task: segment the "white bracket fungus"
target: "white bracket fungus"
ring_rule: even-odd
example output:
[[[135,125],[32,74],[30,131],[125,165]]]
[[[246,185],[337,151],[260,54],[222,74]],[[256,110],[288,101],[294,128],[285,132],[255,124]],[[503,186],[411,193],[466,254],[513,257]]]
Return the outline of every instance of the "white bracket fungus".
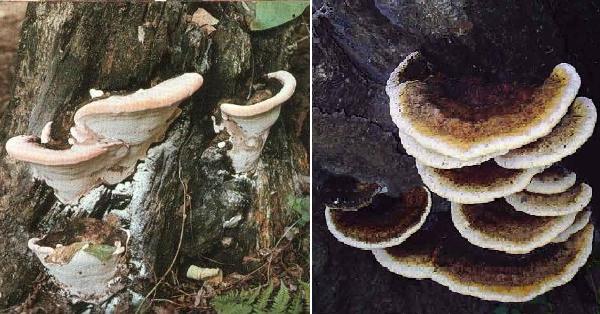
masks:
[[[69,149],[58,149],[44,143],[53,144],[50,134],[51,123],[44,127],[41,140],[32,136],[16,136],[7,141],[6,150],[11,157],[31,164],[35,177],[43,180],[54,189],[56,196],[62,203],[75,204],[83,194],[102,183],[113,184],[119,183],[134,172],[137,161],[144,158],[150,145],[163,140],[166,131],[170,125],[178,116],[181,110],[177,106],[202,86],[203,82],[202,75],[195,73],[188,73],[165,81],[149,89],[143,89],[126,96],[114,96],[93,101],[76,111],[74,119],[75,124],[70,130]]]
[[[270,127],[275,123],[279,116],[282,104],[292,96],[295,90],[296,84],[296,80],[289,72],[283,71],[279,71],[267,74],[267,78],[272,78],[277,80],[282,83],[282,88],[277,94],[270,98],[252,105],[244,106],[225,103],[220,106],[224,126],[230,136],[233,147],[227,154],[231,158],[233,167],[237,173],[249,172],[255,170],[262,150],[269,133]]]
[[[123,258],[126,248],[121,242],[127,243],[129,234],[115,227],[104,224],[99,228],[97,224],[103,222],[92,222],[95,226],[90,226],[91,219],[87,219],[83,221],[87,229],[81,233],[85,233],[90,230],[97,230],[91,234],[84,235],[78,234],[70,236],[66,235],[72,242],[63,244],[55,243],[53,247],[40,244],[45,239],[33,238],[28,241],[28,246],[58,283],[75,301],[81,300],[92,303],[102,303],[122,287],[119,278],[125,267],[125,262]],[[103,236],[120,238],[109,245],[102,243]],[[100,229],[104,231],[113,230],[106,233],[101,233]]]

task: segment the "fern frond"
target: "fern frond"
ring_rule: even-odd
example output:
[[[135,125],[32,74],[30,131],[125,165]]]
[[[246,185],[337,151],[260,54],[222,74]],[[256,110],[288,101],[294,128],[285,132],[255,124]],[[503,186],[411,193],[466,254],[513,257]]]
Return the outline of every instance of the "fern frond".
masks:
[[[266,311],[269,300],[273,291],[273,286],[271,282],[267,287],[267,288],[262,291],[255,305],[254,304],[254,309],[260,311]]]
[[[303,306],[302,302],[303,298],[304,297],[299,294],[297,294],[293,299],[291,304],[290,305],[288,310],[287,313],[292,314],[299,314],[303,313]]]
[[[306,313],[310,313],[310,284],[306,282],[302,281],[300,281],[300,284],[302,288],[303,292],[303,296],[305,309]]]
[[[257,287],[257,288],[249,290],[246,297],[247,303],[252,304],[254,304],[260,294],[261,290],[261,287]]]
[[[281,314],[285,313],[288,306],[289,305],[290,297],[289,291],[282,282],[279,290],[273,301],[271,312],[274,313]]]

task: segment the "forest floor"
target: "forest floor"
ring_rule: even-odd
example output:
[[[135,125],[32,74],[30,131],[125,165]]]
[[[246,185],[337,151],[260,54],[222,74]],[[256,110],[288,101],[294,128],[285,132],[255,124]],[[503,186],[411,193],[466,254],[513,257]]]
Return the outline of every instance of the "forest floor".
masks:
[[[21,23],[24,18],[27,4],[25,3],[0,3],[0,112],[1,114],[10,98],[9,91],[11,82],[11,78],[14,72],[14,59],[17,48]]]

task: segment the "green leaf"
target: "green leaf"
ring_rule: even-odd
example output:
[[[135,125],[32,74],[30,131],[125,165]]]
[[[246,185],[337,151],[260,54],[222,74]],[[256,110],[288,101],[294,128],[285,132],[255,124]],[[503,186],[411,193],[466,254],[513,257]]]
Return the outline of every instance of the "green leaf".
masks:
[[[273,301],[272,309],[271,312],[274,313],[281,314],[285,313],[290,300],[290,296],[289,291],[285,286],[283,283],[282,283],[278,292]]]
[[[250,290],[250,292],[245,299],[249,304],[253,304],[256,300],[260,294],[261,290],[261,287],[257,287],[257,288]]]
[[[303,310],[302,301],[302,296],[298,294],[298,295],[295,296],[289,308],[288,313],[293,314],[301,314]]]
[[[250,22],[250,29],[254,31],[260,31],[276,27],[288,22],[300,16],[309,5],[309,1],[299,1],[286,0],[282,1],[257,1],[255,5],[254,19]]]
[[[109,260],[112,256],[113,253],[116,249],[116,247],[110,245],[98,244],[91,244],[86,248],[84,250],[85,252],[90,254],[94,256],[100,260],[101,261],[105,262]]]
[[[248,314],[252,313],[252,306],[247,304],[227,303],[221,303],[217,302],[212,304],[216,312],[220,314]]]
[[[300,284],[303,290],[303,295],[306,312],[309,313],[310,311],[310,287],[309,283],[301,281],[300,280]]]
[[[310,201],[308,197],[298,197],[291,195],[287,199],[287,208],[290,209],[298,215],[300,220],[297,226],[302,227],[307,224],[310,220],[310,211],[309,209],[310,205]]]
[[[255,305],[255,309],[264,311],[266,308],[268,304],[271,294],[273,290],[273,285],[270,283],[265,290],[263,290],[257,301]]]

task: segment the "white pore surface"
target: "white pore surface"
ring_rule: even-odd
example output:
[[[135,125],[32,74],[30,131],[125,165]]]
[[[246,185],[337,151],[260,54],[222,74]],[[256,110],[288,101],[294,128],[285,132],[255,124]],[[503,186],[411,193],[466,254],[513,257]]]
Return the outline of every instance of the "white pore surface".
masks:
[[[107,262],[102,262],[94,256],[87,253],[82,248],[72,257],[71,261],[64,265],[47,262],[45,258],[54,250],[48,247],[41,247],[36,244],[39,239],[34,238],[29,241],[28,246],[36,255],[46,268],[49,274],[53,276],[59,283],[62,288],[71,295],[86,302],[99,303],[105,300],[112,294],[109,285],[116,275],[120,254],[114,255]]]

